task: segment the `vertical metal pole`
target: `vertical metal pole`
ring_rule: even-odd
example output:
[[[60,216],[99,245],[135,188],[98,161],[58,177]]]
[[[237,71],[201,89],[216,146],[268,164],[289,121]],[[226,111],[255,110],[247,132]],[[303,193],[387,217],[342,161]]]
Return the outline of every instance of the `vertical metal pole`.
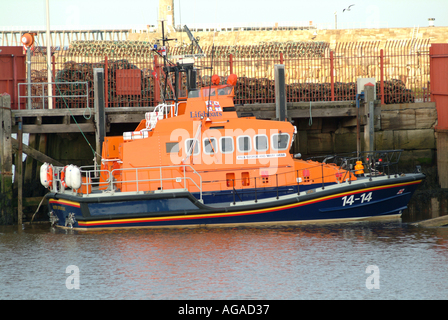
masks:
[[[255,176],[254,180],[255,188],[255,203],[257,203],[257,194],[256,179],[257,179]]]
[[[31,47],[27,47],[27,90],[27,97],[28,95],[27,102],[27,109],[30,110],[32,109],[31,94]]]
[[[277,199],[279,199],[279,195],[278,182],[278,174],[276,174],[276,179],[277,193]]]
[[[380,52],[380,88],[381,100],[381,104],[384,104],[384,56],[383,49],[381,49]]]
[[[47,71],[48,93],[48,107],[49,109],[53,109],[53,105],[52,98],[53,94],[52,85],[49,83],[52,82],[51,61],[51,43],[50,26],[49,5],[49,0],[46,0],[46,28],[47,56]]]
[[[105,108],[109,107],[108,106],[108,58],[106,54],[105,59],[105,67],[104,74],[105,82],[104,86],[105,90],[104,96],[105,104]]]
[[[23,135],[22,122],[22,118],[19,118],[18,123],[18,131],[17,135],[18,145],[17,162],[16,160],[17,169],[18,177],[17,175],[18,189],[18,223],[19,227],[22,225],[23,207],[22,208],[23,192],[23,176],[22,172],[23,168],[23,160],[22,139]]]
[[[231,74],[233,74],[233,56],[231,53],[229,56],[230,73]]]
[[[333,51],[330,51],[330,70],[331,88],[331,101],[333,101],[335,100],[334,89],[334,60]]]

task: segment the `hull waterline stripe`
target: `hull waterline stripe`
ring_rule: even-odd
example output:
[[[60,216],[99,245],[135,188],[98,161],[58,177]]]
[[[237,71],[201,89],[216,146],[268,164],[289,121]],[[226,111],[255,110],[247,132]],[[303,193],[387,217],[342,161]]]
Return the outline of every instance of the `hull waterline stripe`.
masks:
[[[100,225],[107,225],[122,224],[135,223],[148,222],[184,220],[201,219],[225,217],[248,215],[265,213],[283,210],[293,208],[324,201],[344,196],[344,195],[361,193],[374,190],[387,189],[402,186],[422,183],[422,180],[418,180],[410,182],[400,183],[384,186],[373,187],[361,189],[354,192],[350,191],[331,195],[311,200],[271,208],[242,211],[206,214],[200,214],[184,216],[162,217],[140,218],[121,219],[109,220],[87,221],[78,221],[78,225],[81,227],[95,226]]]
[[[50,199],[49,202],[51,204],[59,204],[66,205],[74,207],[80,208],[80,204],[72,201],[59,199],[60,200]]]

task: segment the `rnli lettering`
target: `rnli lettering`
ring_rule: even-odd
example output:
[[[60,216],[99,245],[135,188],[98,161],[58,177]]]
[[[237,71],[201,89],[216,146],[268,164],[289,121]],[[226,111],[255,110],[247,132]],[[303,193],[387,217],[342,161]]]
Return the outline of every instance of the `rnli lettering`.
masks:
[[[65,207],[63,206],[53,205],[53,209],[56,210],[58,210],[65,211]]]
[[[222,117],[222,112],[220,111],[209,111],[208,113],[205,111],[193,111],[191,112],[190,113],[190,118],[197,118],[214,117]]]

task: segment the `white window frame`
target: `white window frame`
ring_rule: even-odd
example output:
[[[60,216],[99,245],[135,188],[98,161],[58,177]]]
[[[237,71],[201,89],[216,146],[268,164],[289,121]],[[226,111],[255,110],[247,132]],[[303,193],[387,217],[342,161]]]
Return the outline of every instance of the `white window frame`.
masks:
[[[248,153],[252,151],[252,140],[250,136],[248,135],[242,135],[237,137],[237,146],[238,152],[243,153]],[[248,138],[249,140],[249,150],[241,150],[240,145],[239,138]]]
[[[203,146],[204,154],[213,155],[217,153],[218,153],[218,139],[215,137],[207,137],[203,139]],[[210,141],[212,144],[214,151],[210,152],[207,152],[205,142],[210,140]],[[215,142],[214,146],[213,143],[214,142],[211,142],[213,139]]]
[[[254,136],[254,142],[253,140],[255,150],[258,152],[264,152],[269,150],[269,137],[267,135],[263,134],[259,134]],[[265,137],[266,139],[266,145],[267,143],[266,149],[258,149],[257,146],[257,142],[256,144],[257,137]]]
[[[196,141],[196,144],[193,150],[193,156],[199,155],[201,151],[201,146],[198,140],[198,139],[195,138],[185,139],[185,153],[187,156],[191,156],[191,154],[189,154],[190,144],[187,142],[192,141]],[[196,148],[196,145],[198,149],[197,153],[194,152]]]
[[[288,150],[290,143],[291,136],[287,133],[276,133],[271,136],[271,145],[273,150]],[[277,136],[281,135],[279,136],[287,135],[288,137],[288,142],[287,140],[286,148],[277,148],[278,143],[278,139]],[[277,142],[274,141],[275,137],[277,140]]]
[[[219,139],[219,142],[221,153],[225,154],[229,154],[234,152],[235,150],[234,142],[233,137],[229,136],[224,136]],[[230,139],[232,142],[232,150],[230,151],[223,151],[222,144],[222,140],[224,140],[225,139]]]

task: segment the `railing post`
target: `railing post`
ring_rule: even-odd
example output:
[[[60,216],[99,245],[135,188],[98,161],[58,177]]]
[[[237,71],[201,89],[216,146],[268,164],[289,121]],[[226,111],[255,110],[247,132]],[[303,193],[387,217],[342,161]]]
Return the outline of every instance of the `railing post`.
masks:
[[[324,184],[324,165],[322,162],[321,166],[322,170],[322,190],[323,190],[325,189]]]
[[[105,64],[104,68],[105,76],[105,89],[104,87],[105,93],[105,106],[107,109],[108,105],[108,71],[108,58],[106,54],[105,59]]]
[[[384,104],[384,53],[382,48],[380,51],[380,88],[381,100],[381,104]]]
[[[279,199],[279,195],[278,184],[278,174],[276,174],[276,180],[277,194],[277,199]]]
[[[233,203],[235,206],[236,201],[235,203],[235,192],[234,179],[232,179],[233,189]]]
[[[335,101],[334,88],[334,60],[333,51],[330,51],[330,70],[331,88],[331,101]]]
[[[55,72],[55,57],[56,56],[52,55],[52,79],[49,81],[51,82],[55,82],[56,81]],[[54,109],[56,105],[55,102],[55,96],[54,98],[55,92],[57,96],[55,85],[54,83],[52,85],[52,95],[53,93],[52,101],[53,107]]]
[[[283,54],[284,53],[280,52],[280,64],[284,64],[284,59]]]
[[[233,54],[230,54],[229,56],[229,60],[230,74],[233,74]]]
[[[160,103],[160,81],[159,83],[160,77],[160,68],[158,62],[158,58],[155,54],[154,59],[154,70],[153,74],[154,82],[154,104],[157,105]]]
[[[256,179],[257,179],[255,176],[254,180],[255,188],[255,203],[257,203],[257,194]]]

